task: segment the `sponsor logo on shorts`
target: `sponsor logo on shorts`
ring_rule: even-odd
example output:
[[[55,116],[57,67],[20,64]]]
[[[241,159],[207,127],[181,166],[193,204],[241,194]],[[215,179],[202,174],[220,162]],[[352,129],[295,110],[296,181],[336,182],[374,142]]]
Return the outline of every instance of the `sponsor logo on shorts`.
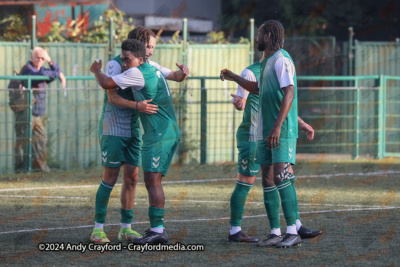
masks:
[[[110,162],[110,164],[120,164],[120,162]]]

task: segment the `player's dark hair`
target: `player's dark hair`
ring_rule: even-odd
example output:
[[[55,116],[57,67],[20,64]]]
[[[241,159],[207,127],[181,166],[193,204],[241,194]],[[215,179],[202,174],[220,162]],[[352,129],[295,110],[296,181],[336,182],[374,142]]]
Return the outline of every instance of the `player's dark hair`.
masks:
[[[139,26],[131,31],[128,35],[128,39],[131,39],[138,40],[141,42],[146,44],[149,43],[150,37],[152,37],[156,38],[156,37],[155,33],[151,30],[147,28]]]
[[[144,59],[145,59],[146,53],[146,49],[144,43],[140,42],[141,41],[130,39],[126,39],[128,40],[123,41],[121,45],[121,49],[125,51],[129,51],[137,58],[141,57]]]
[[[275,20],[268,20],[263,23],[263,29],[265,34],[269,32],[271,35],[270,39],[271,45],[271,49],[276,50],[283,48],[284,40],[284,28],[282,24],[279,21]]]

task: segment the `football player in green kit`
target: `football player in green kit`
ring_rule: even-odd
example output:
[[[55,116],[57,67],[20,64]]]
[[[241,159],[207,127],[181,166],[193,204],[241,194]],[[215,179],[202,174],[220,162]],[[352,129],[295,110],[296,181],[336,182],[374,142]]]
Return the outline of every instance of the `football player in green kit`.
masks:
[[[122,175],[123,181],[121,191],[121,226],[118,238],[121,241],[131,241],[135,238],[141,237],[141,235],[131,229],[131,224],[134,216],[133,209],[139,168],[141,165],[141,150],[142,140],[140,130],[138,111],[150,114],[156,113],[158,109],[156,105],[149,104],[150,100],[146,100],[139,102],[134,102],[133,92],[130,90],[122,90],[119,88],[113,88],[105,91],[103,110],[99,125],[99,135],[102,157],[102,165],[104,169],[103,180],[100,185],[96,195],[95,226],[91,235],[91,241],[98,243],[103,243],[110,242],[103,229],[103,225],[106,217],[109,198],[112,190],[118,178],[119,171],[122,166]],[[179,70],[174,71],[164,67],[148,59],[151,57],[156,46],[156,37],[153,31],[144,27],[137,27],[129,33],[128,38],[140,41],[145,45],[146,49],[145,60],[162,72],[166,79],[178,82],[185,80],[189,72],[188,68],[184,65],[176,63]],[[121,57],[120,54],[106,64],[106,75],[110,77],[119,74],[123,71]]]
[[[266,21],[259,29],[257,40],[259,51],[263,51],[265,58],[261,64],[259,81],[249,81],[237,75],[226,69],[221,71],[221,79],[233,80],[251,93],[259,95],[259,105],[256,137],[257,141],[256,162],[261,165],[264,194],[264,201],[271,229],[271,233],[265,240],[257,243],[261,246],[292,247],[297,246],[301,243],[301,234],[305,238],[315,237],[323,232],[319,231],[312,231],[302,226],[298,213],[298,206],[293,173],[290,165],[295,163],[296,141],[298,134],[298,120],[302,122],[297,115],[297,84],[294,64],[288,53],[282,49],[284,32],[283,26],[277,21]],[[287,225],[286,235],[282,239],[279,220],[279,195]],[[236,241],[240,241],[240,233],[236,238],[230,237]]]
[[[149,216],[151,227],[146,236],[142,238],[136,238],[132,241],[138,244],[143,244],[147,243],[151,244],[164,243],[168,241],[168,236],[164,228],[164,211],[165,197],[161,182],[162,176],[166,175],[169,166],[180,139],[180,133],[173,108],[171,94],[163,74],[156,67],[144,62],[145,54],[145,47],[140,41],[128,39],[121,44],[122,51],[121,54],[122,65],[125,71],[121,74],[112,77],[108,77],[101,72],[101,61],[92,63],[91,71],[95,74],[96,79],[100,86],[106,89],[120,87],[122,90],[130,88],[134,94],[135,99],[142,101],[148,99],[152,99],[151,103],[158,106],[158,112],[155,114],[147,114],[141,113],[140,117],[144,130],[142,151],[143,153],[143,163],[144,179],[149,198]]]

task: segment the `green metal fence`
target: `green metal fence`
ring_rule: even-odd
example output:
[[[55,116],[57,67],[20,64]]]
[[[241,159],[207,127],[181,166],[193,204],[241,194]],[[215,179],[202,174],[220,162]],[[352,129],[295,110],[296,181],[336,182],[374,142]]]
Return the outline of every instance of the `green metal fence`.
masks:
[[[398,105],[400,101],[400,77],[384,76],[298,76],[298,86],[299,115],[316,130],[315,141],[309,143],[304,134],[300,132],[298,142],[298,153],[330,153],[351,155],[355,158],[368,155],[379,158],[400,155],[400,130]],[[182,140],[173,162],[211,164],[237,161],[236,140],[235,135],[242,118],[242,113],[235,110],[230,101],[230,94],[236,91],[235,83],[218,81],[219,77],[201,77],[190,77],[184,88],[172,88],[175,109],[182,134]],[[49,89],[47,95],[47,110],[43,118],[48,138],[48,164],[53,169],[86,169],[100,166],[101,157],[97,133],[99,118],[101,114],[104,92],[97,85],[93,76],[67,76],[68,82],[75,81],[83,87],[76,89],[61,90]],[[8,104],[8,89],[1,89],[0,97],[0,173],[9,173],[14,171],[14,151],[16,140],[14,128],[15,116]],[[20,77],[29,80],[44,78],[36,76]],[[375,85],[368,87],[359,85],[364,81]],[[31,99],[32,90],[26,90],[27,100]],[[29,159],[33,151],[27,147],[26,152]],[[17,78],[2,75],[0,79]],[[31,117],[28,115],[26,123],[30,125]],[[31,111],[29,101],[26,107]]]

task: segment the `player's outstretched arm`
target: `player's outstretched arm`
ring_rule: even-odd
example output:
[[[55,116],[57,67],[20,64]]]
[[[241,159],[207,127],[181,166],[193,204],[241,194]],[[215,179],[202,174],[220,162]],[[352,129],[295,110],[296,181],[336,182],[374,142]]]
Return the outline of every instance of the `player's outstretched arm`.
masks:
[[[175,71],[171,71],[169,75],[166,78],[166,79],[177,82],[181,82],[185,80],[189,74],[189,70],[187,67],[187,66],[176,63],[176,66],[181,70]]]
[[[258,95],[259,93],[258,83],[257,82],[249,81],[246,79],[238,75],[227,69],[223,69],[220,74],[220,78],[222,81],[227,80],[236,82],[239,85],[251,93],[256,94]]]
[[[307,138],[308,140],[312,140],[314,137],[314,130],[310,125],[306,123],[299,117],[298,118],[298,123],[299,127],[303,132],[307,134]]]
[[[142,113],[150,114],[154,114],[158,112],[158,106],[153,104],[149,104],[152,100],[153,99],[148,100],[144,100],[140,102],[131,101],[126,99],[117,94],[117,89],[109,89],[107,90],[108,94],[108,99],[110,103],[120,107],[127,108],[135,109]]]
[[[99,62],[95,61],[93,62],[91,66],[90,71],[95,75],[97,83],[104,89],[110,89],[117,88],[118,86],[111,77],[106,76],[101,70],[102,66],[102,61],[100,60]]]
[[[274,124],[274,125],[269,134],[269,135],[265,141],[267,142],[267,146],[271,149],[274,149],[279,146],[279,140],[281,129],[281,127],[289,112],[294,98],[294,88],[293,84],[288,86],[282,88],[282,89],[284,93],[279,112]]]

